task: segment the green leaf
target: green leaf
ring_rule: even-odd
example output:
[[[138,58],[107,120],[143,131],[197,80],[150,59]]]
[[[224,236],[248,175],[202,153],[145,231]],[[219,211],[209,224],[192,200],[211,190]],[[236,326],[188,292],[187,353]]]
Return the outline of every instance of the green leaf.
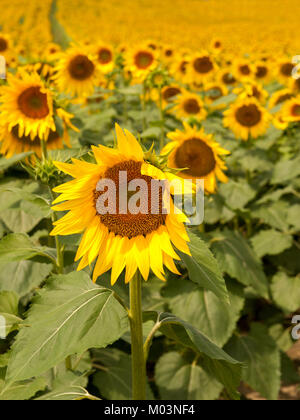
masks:
[[[5,401],[9,401],[28,400],[36,395],[36,393],[45,389],[46,387],[46,382],[44,378],[38,378],[32,380],[14,383],[8,385],[3,381],[0,380],[0,400]]]
[[[91,400],[99,400],[97,397],[93,396],[84,388],[78,385],[71,385],[73,386],[56,388],[52,391],[40,397],[35,399],[41,401],[78,401],[86,399]]]
[[[256,192],[246,181],[242,180],[238,181],[231,180],[226,184],[221,184],[219,191],[220,195],[224,198],[225,202],[230,208],[235,210],[238,209],[242,209],[256,196]]]
[[[14,262],[24,260],[28,260],[33,258],[37,256],[45,257],[55,262],[55,252],[53,249],[45,247],[39,247],[34,244],[27,235],[23,234],[11,234],[4,237],[0,242],[0,263],[5,262]]]
[[[287,212],[289,207],[287,203],[283,201],[279,201],[274,203],[265,204],[261,206],[254,205],[251,209],[251,214],[252,218],[261,219],[262,222],[276,229],[283,231],[289,231],[289,225],[287,221]]]
[[[225,281],[219,268],[218,264],[213,255],[204,241],[200,239],[197,235],[190,231],[188,232],[190,240],[189,246],[192,256],[192,257],[186,254],[179,253],[188,270],[190,280],[204,288],[210,290],[223,301],[228,302],[228,294]]]
[[[292,205],[288,210],[287,215],[287,221],[289,224],[290,225],[298,231],[300,231],[300,220],[299,216],[300,212],[300,204],[294,204],[296,205]]]
[[[52,270],[53,266],[50,264],[44,264],[36,262],[28,261],[16,261],[18,262],[4,263],[0,263],[0,290],[14,291],[21,297],[25,296],[39,286],[45,278],[49,275]]]
[[[160,395],[162,400],[214,400],[218,398],[221,392],[223,387],[210,373],[205,371],[199,363],[198,356],[195,355],[194,360],[188,357],[186,357],[176,352],[171,352],[163,355],[158,361],[156,365],[155,372],[156,383],[159,389]]]
[[[280,352],[276,344],[268,334],[268,331],[266,327],[260,324],[253,324],[249,335],[244,337],[233,337],[226,347],[226,351],[230,353],[234,357],[242,362],[247,363],[246,367],[243,371],[243,380],[255,390],[259,392],[264,397],[270,400],[275,400],[277,399],[280,387]]]
[[[195,352],[200,354],[202,358],[202,364],[207,371],[223,384],[232,398],[239,398],[236,390],[240,382],[241,374],[241,364],[232,358],[202,333],[193,326],[177,317],[171,314],[167,313],[146,312],[144,315],[144,320],[149,319],[155,320],[160,331],[169,338],[191,349]]]
[[[111,348],[107,350],[96,350],[95,355],[96,363],[102,367],[93,377],[93,383],[98,389],[101,395],[108,400],[132,400],[132,388],[131,384],[132,380],[131,363],[131,357],[127,354],[119,350]],[[147,391],[146,400],[152,400],[153,396],[149,386],[147,383]]]
[[[283,272],[279,272],[273,277],[272,281],[271,290],[274,301],[276,305],[288,313],[296,312],[300,307],[300,277],[290,277]]]
[[[28,157],[32,155],[32,152],[26,152],[28,153],[24,153],[16,155],[11,158],[7,159],[8,158],[0,158],[0,171],[3,171],[16,164],[24,160]]]
[[[7,373],[7,378],[14,381],[27,379],[31,377],[40,375],[72,354],[81,354],[91,347],[100,348],[111,344],[123,335],[128,327],[128,320],[126,311],[114,297],[113,292],[107,289],[94,285],[87,274],[83,272],[76,272],[52,277],[34,300],[25,323],[28,327],[20,331],[13,346]]]
[[[273,229],[268,230],[261,230],[258,234],[251,238],[251,242],[254,249],[256,253],[260,258],[266,255],[274,255],[278,254],[291,247],[293,243],[293,237],[290,235],[286,235]]]
[[[161,134],[161,129],[158,127],[149,127],[149,128],[142,132],[140,136],[142,138],[159,138],[159,137]]]
[[[167,286],[164,290],[163,296],[168,300],[171,311],[180,318],[185,320],[202,332],[211,340],[216,344],[221,347],[228,341],[234,331],[242,309],[244,305],[243,288],[237,283],[233,281],[228,284],[229,297],[230,301],[230,305],[220,301],[213,292],[202,289],[189,281],[181,279],[168,280]]]
[[[6,337],[11,332],[17,329],[22,320],[19,316],[18,305],[19,307],[19,297],[16,293],[7,291],[2,291],[0,294],[0,317],[3,317],[5,320],[5,326],[1,330],[0,336]]]
[[[268,287],[268,281],[265,275],[259,260],[250,247],[246,239],[244,239],[238,232],[224,231],[222,232],[216,232],[212,237],[212,248],[216,256],[222,270],[246,286],[252,286],[259,295],[268,299],[269,295]]]
[[[27,202],[23,201],[19,208],[11,208],[1,212],[1,217],[4,223],[11,232],[18,233],[27,233],[33,230],[40,222],[44,217],[43,213],[40,212],[38,208],[31,205]]]
[[[299,156],[292,160],[284,160],[277,163],[274,168],[273,172],[272,183],[275,184],[283,184],[292,179],[295,178],[300,175],[300,158]]]

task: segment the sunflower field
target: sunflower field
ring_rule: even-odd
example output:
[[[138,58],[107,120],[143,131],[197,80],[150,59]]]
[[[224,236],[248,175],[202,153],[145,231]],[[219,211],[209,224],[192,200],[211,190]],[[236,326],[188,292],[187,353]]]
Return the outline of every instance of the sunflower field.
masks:
[[[208,0],[43,0],[1,0],[0,33],[0,400],[92,400],[106,403],[118,400],[157,401],[242,400],[300,400],[300,41],[299,36],[300,0]],[[189,414],[197,414],[190,404]]]

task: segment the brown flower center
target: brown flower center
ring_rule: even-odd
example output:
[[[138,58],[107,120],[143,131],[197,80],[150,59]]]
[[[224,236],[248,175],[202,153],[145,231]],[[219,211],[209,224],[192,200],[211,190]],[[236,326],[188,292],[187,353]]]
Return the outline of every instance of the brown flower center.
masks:
[[[169,49],[168,48],[165,52],[165,56],[168,57],[172,57],[173,55],[173,50]]]
[[[223,75],[222,80],[226,85],[230,85],[235,83],[236,81],[236,80],[232,74],[228,72]]]
[[[200,112],[201,108],[197,100],[192,98],[190,99],[188,99],[184,102],[183,107],[184,111],[188,114],[197,114]]]
[[[98,58],[100,63],[102,64],[106,64],[111,62],[112,60],[112,54],[110,50],[106,48],[101,48],[98,52]]]
[[[31,87],[22,92],[18,98],[18,105],[21,112],[29,118],[36,119],[41,119],[47,117],[49,114],[49,109],[48,105],[47,96],[45,93],[42,93],[39,86]]]
[[[153,55],[149,52],[145,51],[139,51],[135,56],[135,60],[134,58],[135,64],[139,69],[146,69],[151,66],[154,60],[154,59]]]
[[[183,142],[183,143],[177,150],[175,156],[175,163],[177,168],[189,168],[181,171],[181,173],[198,178],[204,177],[214,170],[216,165],[216,161],[212,150],[204,141],[199,138],[192,138]]]
[[[261,120],[261,112],[255,104],[251,104],[249,105],[245,105],[240,107],[236,112],[235,117],[236,115],[236,120],[242,125],[246,127],[252,127],[258,124]]]
[[[255,73],[256,78],[261,79],[259,78],[264,78],[267,74],[268,73],[268,69],[264,66],[258,66],[256,70],[256,75]]]
[[[296,117],[300,117],[300,105],[296,104],[292,107],[292,112],[291,110],[292,115]]]
[[[163,93],[163,99],[168,102],[172,102],[170,101],[176,96],[181,93],[181,90],[179,88],[173,87],[169,87],[165,89]]]
[[[241,74],[245,75],[249,75],[251,73],[250,69],[248,65],[243,65],[239,67]]]
[[[276,101],[275,105],[278,105],[292,98],[293,95],[288,93],[280,96],[279,97]]]
[[[74,79],[81,81],[88,79],[93,75],[95,69],[95,65],[93,63],[87,56],[83,55],[78,55],[72,59],[69,65],[68,69],[71,76]]]
[[[209,73],[213,68],[213,64],[210,58],[206,56],[204,57],[200,57],[196,59],[195,60],[193,64],[195,71],[202,74]]]
[[[181,73],[184,74],[186,74],[187,68],[187,66],[188,62],[184,60],[185,61],[182,61],[179,68]]]
[[[5,38],[0,38],[0,52],[2,52],[6,51],[8,47],[8,43],[7,40],[3,39]]]
[[[97,210],[97,201],[102,194],[109,194],[106,204],[107,206],[109,201],[116,203],[115,214],[101,214],[97,211],[101,221],[108,229],[116,235],[131,238],[139,236],[145,236],[157,230],[160,226],[165,224],[167,214],[163,214],[163,201],[162,188],[158,189],[159,193],[159,198],[153,201],[158,201],[158,214],[152,214],[152,183],[156,181],[152,178],[141,174],[141,167],[142,163],[131,160],[117,164],[106,171],[103,178],[108,179],[113,181],[116,189],[110,197],[110,192],[107,188],[104,192],[95,191],[95,204]],[[143,190],[138,188],[135,192],[128,191],[128,184],[134,180],[144,180],[147,186],[147,196],[138,201],[136,205],[141,209],[137,214],[130,213],[130,207],[125,214],[120,213],[120,191],[127,190],[128,192],[128,199],[140,191],[143,195]],[[123,179],[121,173],[126,172],[127,180],[127,184],[122,185]]]
[[[220,48],[221,46],[221,42],[220,41],[216,41],[214,44],[215,49],[216,48]]]
[[[288,77],[292,75],[292,72],[294,68],[294,65],[293,64],[288,62],[288,63],[283,64],[281,67],[280,71],[282,75]]]

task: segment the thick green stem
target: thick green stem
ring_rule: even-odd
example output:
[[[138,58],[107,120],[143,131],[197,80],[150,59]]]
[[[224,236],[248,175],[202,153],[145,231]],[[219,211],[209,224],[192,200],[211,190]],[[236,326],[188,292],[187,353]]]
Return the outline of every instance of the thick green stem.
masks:
[[[56,234],[55,239],[55,244],[57,253],[57,257],[56,266],[58,274],[63,274],[64,268],[64,257],[63,248],[60,243],[59,238]],[[53,212],[51,216],[51,219],[53,225],[57,220],[57,218],[55,212]],[[55,197],[54,195],[51,187],[49,187],[50,195],[53,203],[54,199],[55,201]]]
[[[159,95],[160,115],[161,130],[160,143],[160,152],[161,152],[164,146],[164,142],[165,132],[164,130],[165,122],[164,123],[165,116],[163,108],[162,99],[162,90],[160,86]]]
[[[133,400],[146,400],[146,362],[144,356],[143,346],[142,311],[141,288],[141,278],[139,273],[136,273],[130,283],[130,308],[129,315],[131,331],[131,342],[132,364],[132,394]]]
[[[41,147],[42,153],[42,157],[44,163],[48,158],[48,154],[46,142],[45,140],[40,140]]]

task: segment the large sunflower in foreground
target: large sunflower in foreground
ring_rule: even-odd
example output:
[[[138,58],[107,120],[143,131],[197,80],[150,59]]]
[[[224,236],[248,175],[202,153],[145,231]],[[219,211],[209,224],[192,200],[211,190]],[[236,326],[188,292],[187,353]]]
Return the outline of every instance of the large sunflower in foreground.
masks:
[[[168,138],[172,141],[166,145],[161,154],[168,155],[168,167],[181,169],[178,175],[187,179],[204,179],[205,192],[214,193],[216,189],[216,177],[223,182],[227,182],[229,178],[222,172],[228,168],[220,156],[229,154],[230,152],[221,147],[214,139],[212,135],[205,134],[203,129],[199,130],[196,128],[184,123],[184,131],[177,130],[168,134]]]
[[[255,98],[248,98],[244,99],[240,99],[231,105],[229,109],[224,112],[224,118],[223,122],[224,126],[230,128],[234,133],[236,137],[244,140],[248,140],[250,136],[256,138],[265,133],[270,123],[270,117],[268,113]]]
[[[175,106],[172,110],[177,116],[179,118],[193,118],[201,120],[205,119],[207,115],[207,111],[205,109],[204,104],[201,98],[198,94],[191,93],[186,91],[176,97]]]
[[[70,211],[57,222],[51,235],[69,235],[84,232],[83,237],[76,256],[76,260],[81,260],[78,271],[91,264],[96,260],[93,277],[94,282],[102,274],[111,269],[111,281],[113,285],[125,268],[125,283],[129,282],[138,269],[146,281],[151,268],[157,277],[164,280],[164,265],[173,272],[179,274],[173,259],[179,259],[173,247],[190,255],[187,243],[188,237],[183,223],[187,220],[184,214],[171,211],[168,215],[163,211],[164,203],[164,194],[159,194],[154,197],[151,196],[151,183],[167,179],[167,175],[159,169],[145,162],[142,148],[132,134],[116,126],[118,149],[113,149],[102,146],[92,147],[97,163],[93,164],[73,159],[73,164],[55,163],[59,169],[75,178],[74,180],[55,188],[55,192],[62,194],[54,201],[56,211]],[[120,209],[120,195],[126,191],[130,194],[128,183],[133,180],[140,181],[147,185],[149,194],[140,198],[141,210],[132,214],[129,209]],[[104,179],[112,182],[115,187],[114,194],[105,197],[103,190],[99,185]],[[107,200],[110,210],[106,213],[101,208],[99,200]],[[152,211],[151,205],[153,197],[158,203],[156,213]]]
[[[99,79],[101,79],[101,73],[97,65],[96,58],[83,48],[73,47],[63,54],[55,69],[56,75],[53,77],[59,90],[70,94],[73,96],[85,97],[91,95],[98,83]]]
[[[56,129],[53,116],[53,100],[52,93],[45,86],[38,74],[22,72],[19,76],[8,75],[8,85],[2,87],[0,100],[1,104],[0,108],[2,124],[6,123],[10,132],[14,126],[18,126],[18,133],[20,137],[24,136],[29,136],[33,139],[38,136],[44,140],[49,134],[50,130],[55,131]]]

